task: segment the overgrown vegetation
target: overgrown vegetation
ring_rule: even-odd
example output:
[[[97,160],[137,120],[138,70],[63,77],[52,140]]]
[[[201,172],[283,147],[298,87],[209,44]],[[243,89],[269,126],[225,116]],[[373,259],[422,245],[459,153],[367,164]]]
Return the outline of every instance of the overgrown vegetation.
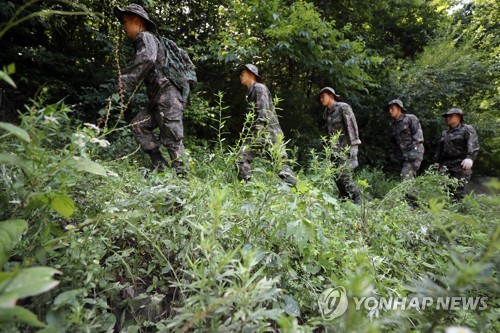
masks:
[[[310,151],[311,167],[300,171],[297,188],[289,188],[272,171],[272,161],[258,159],[252,181],[242,184],[236,179],[233,150],[221,143],[210,153],[192,153],[190,157],[191,172],[183,179],[171,173],[149,173],[140,153],[121,159],[116,155],[128,150],[132,139],[128,136],[119,137],[109,146],[92,124],[76,128],[66,123],[71,109],[61,102],[44,108],[35,102],[19,127],[2,125],[3,130],[1,175],[3,219],[27,221],[28,228],[4,269],[11,279],[20,279],[21,272],[41,266],[53,267],[48,276],[59,270],[57,287],[18,305],[30,310],[48,325],[42,332],[106,332],[115,329],[120,332],[171,331],[245,331],[280,330],[290,332],[321,330],[350,332],[407,331],[439,331],[450,325],[468,326],[479,332],[495,332],[498,328],[497,276],[499,241],[498,196],[471,195],[459,204],[453,203],[447,189],[455,184],[431,170],[412,183],[398,183],[383,180],[380,171],[365,169],[356,177],[364,195],[362,206],[337,200],[327,148],[324,152]],[[343,285],[350,296],[368,296],[451,295],[488,297],[488,308],[483,311],[462,311],[382,312],[375,315],[350,309],[343,317],[329,321],[320,316],[317,300],[323,289]],[[6,324],[20,321],[18,317],[0,316],[0,323],[6,332],[31,331],[26,324]],[[418,195],[420,208],[410,212],[404,199],[409,190]],[[2,307],[16,304],[6,296],[4,287],[0,287]],[[225,112],[222,103],[216,112]],[[220,121],[213,127],[224,129]]]
[[[2,41],[0,106],[4,113],[0,127],[0,331],[11,332],[328,332],[442,332],[449,326],[465,326],[476,332],[499,332],[498,274],[500,242],[498,180],[490,184],[492,196],[474,194],[455,204],[450,193],[458,183],[425,166],[419,178],[401,183],[385,170],[386,121],[379,115],[387,100],[400,95],[422,122],[430,155],[441,128],[439,113],[452,106],[462,107],[479,132],[482,149],[477,168],[494,176],[498,169],[497,111],[498,107],[498,3],[488,0],[452,9],[453,1],[390,1],[375,3],[358,0],[339,1],[333,8],[330,1],[223,1],[216,6],[210,1],[144,2],[163,32],[180,36],[178,41],[195,55],[201,83],[185,113],[190,171],[183,179],[170,172],[150,173],[146,159],[129,133],[127,119],[144,104],[145,96],[140,89],[131,96],[113,93],[112,69],[123,64],[129,49],[120,46],[117,22],[107,18],[112,4],[91,0],[76,2],[32,0],[0,3],[0,36]],[[274,172],[280,169],[282,142],[268,149],[269,159],[256,158],[252,181],[238,182],[234,165],[240,145],[250,135],[253,113],[244,114],[233,70],[239,62],[256,62],[276,96],[276,100],[298,173],[298,186],[290,189]],[[363,194],[361,205],[338,200],[333,178],[336,170],[330,161],[332,142],[322,141],[314,92],[324,84],[331,84],[354,106],[363,139],[362,168],[354,176]],[[487,297],[487,309],[379,311],[351,306],[342,317],[327,321],[319,309],[318,299],[323,291],[343,285],[349,297]],[[418,208],[409,207],[405,199],[410,192],[417,200]]]

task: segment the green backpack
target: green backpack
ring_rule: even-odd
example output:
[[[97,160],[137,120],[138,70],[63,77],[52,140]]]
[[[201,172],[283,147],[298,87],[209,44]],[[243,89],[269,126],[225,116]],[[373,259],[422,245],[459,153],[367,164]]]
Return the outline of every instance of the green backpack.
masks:
[[[191,84],[197,83],[197,78],[195,70],[195,67],[186,51],[178,47],[175,42],[165,37],[157,36],[166,53],[165,62],[161,69],[173,82],[181,91],[183,100],[187,101],[191,88]]]

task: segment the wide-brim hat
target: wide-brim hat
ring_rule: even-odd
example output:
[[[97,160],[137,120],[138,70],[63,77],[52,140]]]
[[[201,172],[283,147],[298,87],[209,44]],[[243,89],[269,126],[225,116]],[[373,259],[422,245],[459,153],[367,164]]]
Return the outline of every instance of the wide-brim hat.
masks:
[[[258,70],[256,66],[252,64],[243,64],[239,66],[237,70],[238,76],[243,70],[247,70],[254,74],[256,76],[256,80],[259,82],[263,81],[262,80],[261,76],[259,74]]]
[[[336,98],[340,98],[340,95],[336,94],[335,90],[333,88],[329,87],[325,87],[321,89],[318,95],[317,94],[318,100],[321,97],[322,93],[327,92],[331,94]]]
[[[462,110],[458,108],[453,108],[446,112],[447,113],[442,114],[442,117],[445,118],[449,115],[453,114],[457,114],[461,116],[463,120],[463,114],[464,114]]]
[[[146,27],[148,31],[156,32],[157,30],[156,24],[149,19],[149,15],[148,14],[144,9],[143,7],[137,4],[130,4],[124,9],[121,8],[117,6],[115,6],[113,10],[115,15],[122,24],[123,24],[124,20],[124,15],[127,14],[131,14],[136,15],[140,17],[145,20],[146,24]]]
[[[394,100],[389,101],[386,107],[386,110],[388,110],[391,105],[398,105],[402,110],[406,112],[407,111],[405,107],[404,106],[402,101],[398,99],[394,99]]]

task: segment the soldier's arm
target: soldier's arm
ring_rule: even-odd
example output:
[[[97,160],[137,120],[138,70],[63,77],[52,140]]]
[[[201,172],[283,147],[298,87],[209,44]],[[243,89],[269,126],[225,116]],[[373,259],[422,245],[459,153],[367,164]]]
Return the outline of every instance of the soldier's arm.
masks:
[[[471,126],[467,126],[467,131],[468,135],[467,140],[467,153],[466,158],[473,160],[477,157],[477,154],[479,150],[479,143],[477,133],[475,129]]]
[[[358,128],[355,116],[350,106],[346,104],[345,103],[345,107],[342,111],[344,122],[346,126],[347,132],[351,146],[360,145],[361,143],[359,136]]]
[[[443,131],[442,135],[437,144],[436,150],[434,158],[434,162],[440,164],[442,164],[443,160],[443,148],[444,138],[446,134],[446,131]]]
[[[154,67],[158,51],[158,46],[156,42],[156,38],[150,33],[139,33],[135,41],[134,42],[136,50],[135,56],[132,65],[122,70],[121,77],[121,84],[123,89],[128,90],[132,90],[142,81],[149,71],[151,71]]]
[[[256,98],[255,105],[255,110],[257,119],[256,122],[256,126],[257,130],[261,130],[268,124],[269,120],[267,114],[272,108],[270,101],[270,96],[268,90],[261,86],[256,86],[255,89]]]
[[[410,126],[411,124],[413,142],[416,144],[425,142],[424,141],[423,132],[419,121],[417,117],[416,116],[412,116],[411,119]]]
[[[387,134],[389,138],[390,146],[390,158],[392,162],[396,162],[398,153],[400,151],[395,137],[393,134],[393,127],[391,126],[389,126],[387,130]]]

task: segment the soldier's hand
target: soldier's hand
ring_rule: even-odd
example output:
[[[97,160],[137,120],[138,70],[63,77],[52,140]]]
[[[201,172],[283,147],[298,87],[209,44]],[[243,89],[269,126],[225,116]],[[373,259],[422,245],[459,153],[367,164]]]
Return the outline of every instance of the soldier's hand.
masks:
[[[467,158],[463,160],[461,164],[462,168],[462,169],[466,171],[471,169],[473,165],[473,161],[471,159]]]
[[[357,157],[358,153],[358,146],[356,145],[349,147],[349,150],[351,157]]]

